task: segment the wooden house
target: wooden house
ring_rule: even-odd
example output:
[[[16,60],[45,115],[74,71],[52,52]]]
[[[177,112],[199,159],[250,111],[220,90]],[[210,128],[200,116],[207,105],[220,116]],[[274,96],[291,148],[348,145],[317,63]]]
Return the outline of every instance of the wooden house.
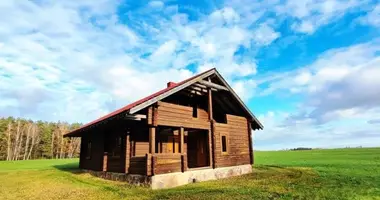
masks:
[[[172,187],[193,182],[209,180],[250,173],[252,169],[253,157],[251,130],[263,129],[263,126],[217,71],[215,68],[178,83],[169,82],[166,88],[145,98],[130,104],[83,126],[65,135],[65,137],[81,137],[80,168],[87,170],[92,173],[104,177],[148,184],[154,189]]]

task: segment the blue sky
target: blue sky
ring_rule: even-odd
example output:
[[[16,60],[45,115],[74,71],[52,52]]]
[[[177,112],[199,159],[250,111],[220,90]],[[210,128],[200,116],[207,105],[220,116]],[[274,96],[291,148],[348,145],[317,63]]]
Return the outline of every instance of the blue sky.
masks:
[[[264,125],[266,129],[254,133],[254,149],[281,149],[301,146],[318,147],[379,146],[380,140],[380,2],[372,0],[319,0],[285,1],[274,0],[258,1],[127,1],[115,0],[49,1],[45,0],[31,1],[19,1],[5,0],[0,2],[0,116],[17,116],[36,120],[80,122],[85,123],[164,87],[168,81],[179,81],[215,66],[228,81]]]

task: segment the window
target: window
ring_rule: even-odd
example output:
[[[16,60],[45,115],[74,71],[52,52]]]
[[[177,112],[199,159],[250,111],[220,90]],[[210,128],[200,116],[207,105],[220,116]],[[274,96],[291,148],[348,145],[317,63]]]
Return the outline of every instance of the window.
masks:
[[[221,140],[222,146],[222,151],[223,153],[227,153],[227,140],[226,136],[222,136],[221,138],[222,142]]]
[[[192,106],[193,112],[193,118],[197,118],[198,117],[197,113],[198,115],[197,110],[197,106],[195,105]]]
[[[91,142],[90,140],[87,144],[86,159],[91,159]]]
[[[121,137],[117,137],[116,136],[115,141],[112,153],[112,157],[120,157],[121,151],[122,138]]]

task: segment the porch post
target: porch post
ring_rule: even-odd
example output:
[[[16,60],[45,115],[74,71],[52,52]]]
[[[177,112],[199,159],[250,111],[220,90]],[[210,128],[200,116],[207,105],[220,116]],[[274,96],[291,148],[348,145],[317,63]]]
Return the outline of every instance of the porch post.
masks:
[[[103,169],[102,169],[105,173],[107,171],[107,167],[108,157],[108,152],[104,152],[103,157]]]
[[[215,168],[215,152],[214,126],[212,103],[212,91],[209,87],[208,90],[208,113],[209,117],[210,127],[208,134],[209,155],[209,165]],[[210,81],[212,80],[208,79],[209,82],[212,82]]]
[[[254,164],[253,146],[252,145],[252,129],[250,120],[248,120],[248,131],[249,147],[250,163],[251,165]]]
[[[107,170],[108,162],[108,149],[106,149],[107,145],[106,142],[107,144],[106,136],[107,135],[103,134],[103,162],[102,171],[106,172],[108,169]]]
[[[180,152],[181,154],[185,153],[184,150],[184,128],[182,127],[181,126],[179,131],[180,137]]]
[[[181,126],[179,130],[180,142],[180,148],[179,150],[181,154],[181,168],[182,172],[188,171],[187,170],[187,166],[188,168],[187,161],[187,156],[185,152],[184,145],[184,128],[182,127]]]
[[[154,154],[155,152],[155,144],[156,138],[155,140],[156,136],[156,127],[149,127],[149,152],[150,154]]]
[[[125,152],[125,173],[128,173],[129,172],[130,160],[131,155],[129,154],[131,153],[130,148],[130,134],[128,131],[126,136],[125,143],[125,149],[126,147]]]

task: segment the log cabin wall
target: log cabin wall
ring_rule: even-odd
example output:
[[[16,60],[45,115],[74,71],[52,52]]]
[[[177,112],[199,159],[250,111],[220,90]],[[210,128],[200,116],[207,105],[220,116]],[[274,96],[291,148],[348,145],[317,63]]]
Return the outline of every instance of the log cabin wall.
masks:
[[[149,138],[148,129],[146,128],[140,128],[142,129],[137,129],[133,131],[130,139],[131,141],[131,155],[132,157],[136,157],[145,156],[148,152],[149,154]]]
[[[208,114],[206,110],[200,108],[196,108],[196,117],[194,117],[194,111],[192,107],[179,105],[163,102],[158,102],[157,115],[157,125],[163,126],[180,127],[188,128],[203,129],[210,129],[210,124],[208,118]]]
[[[182,165],[181,154],[177,153],[172,153],[168,154],[158,154],[152,155],[153,159],[152,161],[153,163],[153,174],[160,174],[176,172],[181,172],[182,170]]]
[[[126,134],[121,130],[115,130],[115,131],[108,133],[106,133],[107,137],[103,140],[107,143],[105,145],[106,149],[105,150],[107,158],[105,159],[104,160],[103,166],[104,171],[113,172],[118,172],[122,173],[125,172],[126,152]]]
[[[149,136],[147,127],[143,128],[141,128],[133,130],[130,136],[130,157],[128,161],[127,159],[127,163],[129,160],[129,168],[128,173],[133,174],[145,174],[147,165],[146,158],[146,154],[149,153]]]
[[[82,137],[81,142],[80,163],[80,168],[85,169],[97,171],[102,171],[103,169],[103,161],[104,147],[103,134],[99,134],[95,132],[92,132]],[[91,143],[91,147],[89,150],[88,146],[90,142]]]
[[[214,150],[215,154],[215,167],[222,167],[233,166],[237,165],[250,164],[249,139],[248,132],[247,119],[244,117],[236,116],[227,114],[227,124],[219,123],[214,123],[215,146]],[[226,136],[227,141],[227,152],[222,152],[222,136]]]

